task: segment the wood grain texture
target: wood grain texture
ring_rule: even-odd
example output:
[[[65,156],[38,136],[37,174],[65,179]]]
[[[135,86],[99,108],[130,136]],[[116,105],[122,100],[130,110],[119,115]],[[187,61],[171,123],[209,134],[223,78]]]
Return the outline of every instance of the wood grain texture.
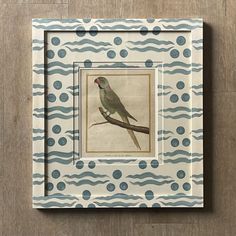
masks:
[[[236,51],[235,46],[236,18],[235,13],[236,5],[235,0],[108,0],[11,0],[0,0],[1,4],[0,19],[1,78],[0,89],[0,184],[0,235],[7,236],[29,235],[60,236],[82,235],[86,236],[105,235],[119,236],[128,235],[135,236],[158,235],[182,235],[221,235],[232,236],[236,234],[235,224],[236,214],[235,181],[236,175],[235,167],[236,139],[236,113],[235,106],[236,100],[235,63]],[[31,89],[31,19],[36,17],[55,18],[84,18],[141,18],[152,17],[156,18],[167,17],[202,17],[205,23],[204,34],[204,93],[204,110],[205,118],[204,122],[205,184],[205,193],[206,209],[116,209],[96,210],[92,209],[56,210],[36,210],[31,208],[31,183],[32,165],[31,160],[31,108],[32,104]]]

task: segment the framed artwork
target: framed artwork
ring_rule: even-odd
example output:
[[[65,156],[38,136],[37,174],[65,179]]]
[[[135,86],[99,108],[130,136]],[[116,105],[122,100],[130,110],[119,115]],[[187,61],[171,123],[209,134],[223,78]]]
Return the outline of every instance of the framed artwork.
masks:
[[[139,208],[174,207],[204,207],[203,190],[203,25],[202,19],[36,19],[32,19],[33,91],[33,208],[100,208],[135,207]]]

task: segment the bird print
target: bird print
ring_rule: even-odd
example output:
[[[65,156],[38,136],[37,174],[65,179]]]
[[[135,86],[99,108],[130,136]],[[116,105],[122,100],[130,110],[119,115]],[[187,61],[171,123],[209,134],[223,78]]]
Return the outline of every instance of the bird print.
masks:
[[[102,105],[110,115],[115,113],[116,111],[120,116],[124,123],[130,124],[128,117],[129,118],[135,120],[137,123],[137,120],[128,112],[118,96],[112,89],[109,84],[108,80],[104,77],[98,77],[93,81],[98,85],[99,89],[99,92],[100,98]],[[127,129],[128,132],[136,147],[141,150],[141,148],[137,139],[133,131],[129,129]]]

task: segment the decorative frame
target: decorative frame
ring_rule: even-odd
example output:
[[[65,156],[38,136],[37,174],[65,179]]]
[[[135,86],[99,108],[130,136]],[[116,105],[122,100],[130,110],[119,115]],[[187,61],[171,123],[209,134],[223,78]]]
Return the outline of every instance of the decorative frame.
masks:
[[[86,208],[121,207],[204,207],[203,194],[203,44],[203,19],[153,19],[32,19],[33,94],[33,208]],[[130,63],[134,63],[137,68],[155,69],[157,75],[157,83],[155,87],[157,92],[157,133],[158,157],[146,159],[139,158],[104,158],[89,160],[80,159],[79,132],[79,124],[75,122],[79,114],[79,94],[80,90],[78,76],[80,68],[97,68],[101,67],[134,68]],[[136,40],[127,40],[127,34],[136,33]],[[104,33],[107,38],[99,38]]]

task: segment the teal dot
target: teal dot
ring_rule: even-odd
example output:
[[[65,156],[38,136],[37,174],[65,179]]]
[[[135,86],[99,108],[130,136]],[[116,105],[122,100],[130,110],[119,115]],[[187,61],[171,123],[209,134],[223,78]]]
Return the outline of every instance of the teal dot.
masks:
[[[170,96],[170,100],[172,103],[176,103],[179,99],[177,95],[175,94],[174,94]]]
[[[76,168],[78,169],[82,169],[84,166],[84,162],[82,161],[78,161],[76,164]]]
[[[60,182],[57,184],[57,188],[59,191],[63,191],[64,190],[66,186],[64,182]]]
[[[58,90],[62,88],[62,83],[60,81],[56,81],[53,83],[53,87]]]
[[[173,58],[178,58],[179,56],[179,51],[176,49],[172,49],[170,52],[170,56]]]
[[[162,29],[158,26],[155,26],[153,29],[152,33],[155,35],[156,35],[160,34],[161,30]]]
[[[49,146],[53,146],[55,144],[55,140],[52,138],[48,138],[47,141],[47,145]]]
[[[113,178],[116,179],[120,179],[122,175],[122,172],[119,170],[115,170],[113,173]]]
[[[115,51],[111,50],[110,49],[107,53],[107,57],[111,59],[115,58],[116,54]]]
[[[152,200],[154,197],[154,195],[152,191],[150,190],[149,190],[145,192],[145,196],[147,200]]]
[[[83,37],[86,33],[85,28],[81,26],[80,26],[76,29],[76,33],[79,37]]]
[[[161,207],[160,204],[156,203],[155,202],[152,206],[152,208],[160,208]]]
[[[176,132],[181,135],[185,133],[185,131],[184,127],[180,126],[178,128],[177,126]]]
[[[89,68],[93,67],[92,66],[92,62],[88,59],[84,61],[84,67]]]
[[[109,183],[106,188],[107,188],[108,191],[111,192],[115,190],[115,185],[111,183]]]
[[[186,138],[184,138],[182,142],[183,146],[187,147],[188,146],[190,145],[190,139]]]
[[[139,163],[139,167],[140,169],[144,169],[148,166],[147,165],[146,161],[140,161]]]
[[[176,183],[172,183],[171,185],[171,189],[174,191],[177,191],[179,187],[180,186]]]
[[[47,58],[52,59],[54,57],[55,53],[51,50],[47,50],[46,54]]]
[[[156,20],[153,18],[147,18],[147,22],[150,23],[152,23]]]
[[[53,37],[51,40],[51,41],[54,46],[58,46],[60,43],[60,39],[57,37]]]
[[[119,183],[121,184],[119,185],[121,190],[125,190],[124,191],[128,189],[128,184],[125,182],[121,182],[123,183]]]
[[[82,195],[84,200],[86,200],[90,199],[91,195],[90,191],[86,190],[84,191],[83,191]]]
[[[187,58],[191,56],[191,50],[189,49],[184,49],[183,54],[183,56]]]
[[[171,146],[175,147],[179,146],[179,142],[178,139],[175,138],[171,140]]]
[[[66,102],[68,99],[69,98],[67,94],[66,93],[62,93],[59,98],[61,102]]]
[[[92,26],[90,29],[89,34],[92,36],[96,36],[98,32],[98,28],[96,26]]]
[[[159,162],[156,160],[152,160],[151,163],[151,167],[153,168],[157,168],[159,166]]]
[[[182,101],[186,102],[189,101],[190,97],[190,95],[186,93],[184,93],[184,95],[183,93],[181,97]]]
[[[83,21],[84,23],[88,23],[92,20],[89,18],[84,18]]]
[[[152,67],[153,65],[153,61],[149,59],[145,61],[145,66],[148,67]]]
[[[64,58],[66,55],[66,50],[65,49],[61,49],[58,51],[58,55],[60,58]]]
[[[177,37],[176,41],[178,45],[182,46],[183,45],[187,42],[186,41],[185,37],[181,36]]]
[[[119,45],[122,43],[122,39],[119,37],[115,37],[114,40],[114,44]]]
[[[185,171],[181,170],[180,169],[177,173],[177,177],[180,179],[182,179],[186,176]]]
[[[91,169],[95,168],[96,165],[94,161],[91,161],[88,163],[88,167]]]
[[[53,94],[48,94],[47,96],[47,100],[50,102],[55,102],[56,100],[56,96]]]
[[[183,188],[185,191],[189,191],[191,189],[191,185],[190,184],[186,182],[186,183],[183,184]]]
[[[143,203],[139,205],[139,208],[147,208],[147,205],[144,203]]]
[[[88,205],[88,208],[96,208],[95,204],[92,203]]]
[[[66,145],[67,141],[68,140],[64,137],[60,138],[58,141],[59,145],[63,146]]]
[[[45,188],[48,192],[49,191],[53,190],[54,186],[51,182],[47,182],[49,183],[46,183]]]
[[[61,127],[58,125],[54,125],[52,129],[52,130],[55,134],[59,134],[61,131]]]
[[[52,173],[52,177],[56,179],[60,177],[60,171],[58,170],[54,170]]]
[[[128,51],[124,49],[123,48],[120,52],[120,56],[124,58],[128,56]]]
[[[83,205],[81,204],[76,204],[75,208],[83,208]]]
[[[179,81],[176,85],[176,86],[178,89],[182,89],[186,86],[185,85],[183,81]]]
[[[140,29],[140,34],[142,35],[146,35],[148,32],[148,28],[144,26]]]

